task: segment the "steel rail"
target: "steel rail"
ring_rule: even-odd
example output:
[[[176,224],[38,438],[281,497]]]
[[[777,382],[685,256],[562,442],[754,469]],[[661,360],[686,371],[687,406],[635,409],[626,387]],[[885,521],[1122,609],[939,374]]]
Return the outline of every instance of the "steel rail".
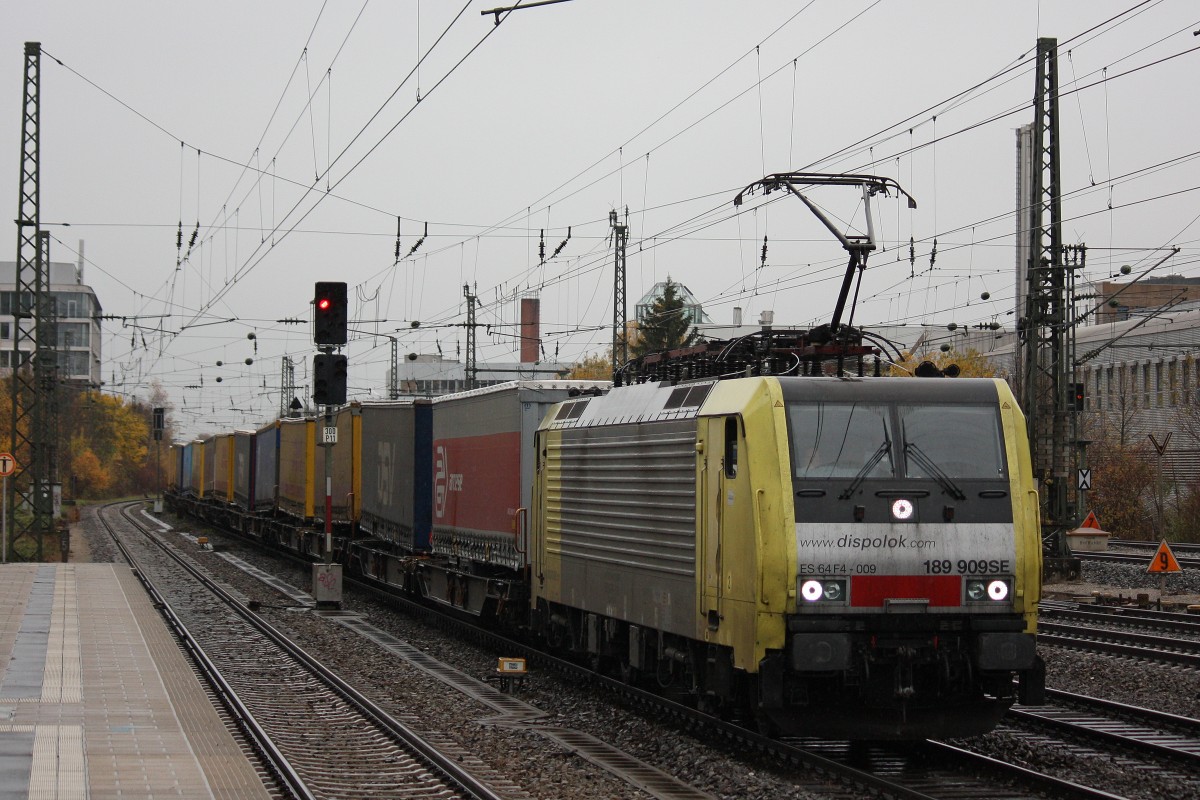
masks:
[[[237,615],[310,670],[355,708],[424,758],[428,764],[476,800],[504,800],[503,796],[496,793],[455,761],[447,756],[406,725],[393,717],[324,665],[246,607],[236,598],[179,555],[130,515],[127,506],[121,511],[131,523],[147,534],[147,538],[165,552],[206,588],[225,602]]]
[[[111,523],[104,516],[102,510],[128,504],[110,503],[98,510],[96,516],[130,566],[132,571],[183,646],[195,665],[257,754],[262,764],[275,778],[282,788],[298,800],[317,800],[315,796],[290,762],[241,700],[233,688],[210,659],[166,599],[140,567],[133,555],[120,539]],[[130,519],[122,507],[122,515]]]

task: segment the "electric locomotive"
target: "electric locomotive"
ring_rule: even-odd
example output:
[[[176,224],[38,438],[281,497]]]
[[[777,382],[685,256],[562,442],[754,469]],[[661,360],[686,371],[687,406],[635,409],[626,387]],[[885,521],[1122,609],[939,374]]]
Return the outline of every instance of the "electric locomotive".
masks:
[[[648,382],[565,402],[548,415],[538,432],[531,543],[531,600],[543,637],[607,662],[627,677],[675,688],[714,710],[750,710],[767,730],[793,734],[882,739],[978,734],[991,729],[1015,698],[1014,676],[1027,698],[1036,699],[1044,678],[1034,645],[1041,553],[1036,500],[1022,415],[1004,381],[984,379],[757,377],[682,383]]]

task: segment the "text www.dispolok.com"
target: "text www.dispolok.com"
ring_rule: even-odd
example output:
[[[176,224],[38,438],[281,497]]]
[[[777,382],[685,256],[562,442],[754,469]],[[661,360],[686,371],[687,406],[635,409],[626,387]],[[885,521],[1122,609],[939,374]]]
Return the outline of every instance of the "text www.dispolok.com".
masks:
[[[864,550],[885,548],[890,549],[921,549],[932,548],[937,540],[919,539],[911,539],[904,535],[868,537],[845,535],[837,539],[828,538],[816,539],[799,539],[800,549],[835,547],[841,549],[851,549]]]

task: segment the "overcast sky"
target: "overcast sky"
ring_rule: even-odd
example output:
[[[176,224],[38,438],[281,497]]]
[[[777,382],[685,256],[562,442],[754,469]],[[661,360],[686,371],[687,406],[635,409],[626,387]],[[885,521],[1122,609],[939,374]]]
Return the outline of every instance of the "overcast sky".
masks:
[[[1060,40],[1064,240],[1089,245],[1087,277],[1103,279],[1124,264],[1148,266],[1174,245],[1182,250],[1158,271],[1195,276],[1200,231],[1200,126],[1193,96],[1200,76],[1200,9],[1193,0],[1102,2],[835,0],[777,2],[582,0],[516,11],[496,25],[488,3],[337,0],[185,3],[3,0],[0,168],[10,220],[16,218],[23,42],[42,42],[41,215],[52,235],[52,259],[74,261],[85,241],[85,279],[114,320],[104,322],[104,389],[147,398],[151,380],[168,389],[179,431],[188,435],[265,422],[278,410],[282,356],[297,359],[297,382],[306,383],[313,349],[309,322],[314,281],[345,280],[351,286],[355,335],[349,346],[352,398],[385,397],[391,335],[404,353],[456,355],[465,341],[463,283],[480,297],[479,362],[515,361],[516,297],[540,296],[546,357],[567,362],[604,350],[611,339],[612,277],[609,212],[629,213],[628,307],[667,275],[689,287],[716,323],[773,309],[777,325],[828,321],[846,257],[834,239],[795,198],[760,193],[735,210],[733,195],[767,173],[798,170],[869,172],[895,179],[919,202],[915,211],[892,198],[876,199],[876,229],[884,247],[869,262],[855,323],[1013,324],[1015,129],[1032,120],[1034,48],[1039,35]],[[829,214],[856,232],[865,228],[861,199],[848,189],[812,193]],[[15,258],[15,225],[0,226],[0,261]]]

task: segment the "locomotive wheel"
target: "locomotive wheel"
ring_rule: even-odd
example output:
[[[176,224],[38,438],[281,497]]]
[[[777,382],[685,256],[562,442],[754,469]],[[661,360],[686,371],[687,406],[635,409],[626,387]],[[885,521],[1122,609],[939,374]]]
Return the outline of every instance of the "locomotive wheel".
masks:
[[[619,677],[622,682],[628,685],[635,686],[640,682],[641,675],[639,670],[635,667],[631,666],[628,662],[622,661],[619,666]]]

